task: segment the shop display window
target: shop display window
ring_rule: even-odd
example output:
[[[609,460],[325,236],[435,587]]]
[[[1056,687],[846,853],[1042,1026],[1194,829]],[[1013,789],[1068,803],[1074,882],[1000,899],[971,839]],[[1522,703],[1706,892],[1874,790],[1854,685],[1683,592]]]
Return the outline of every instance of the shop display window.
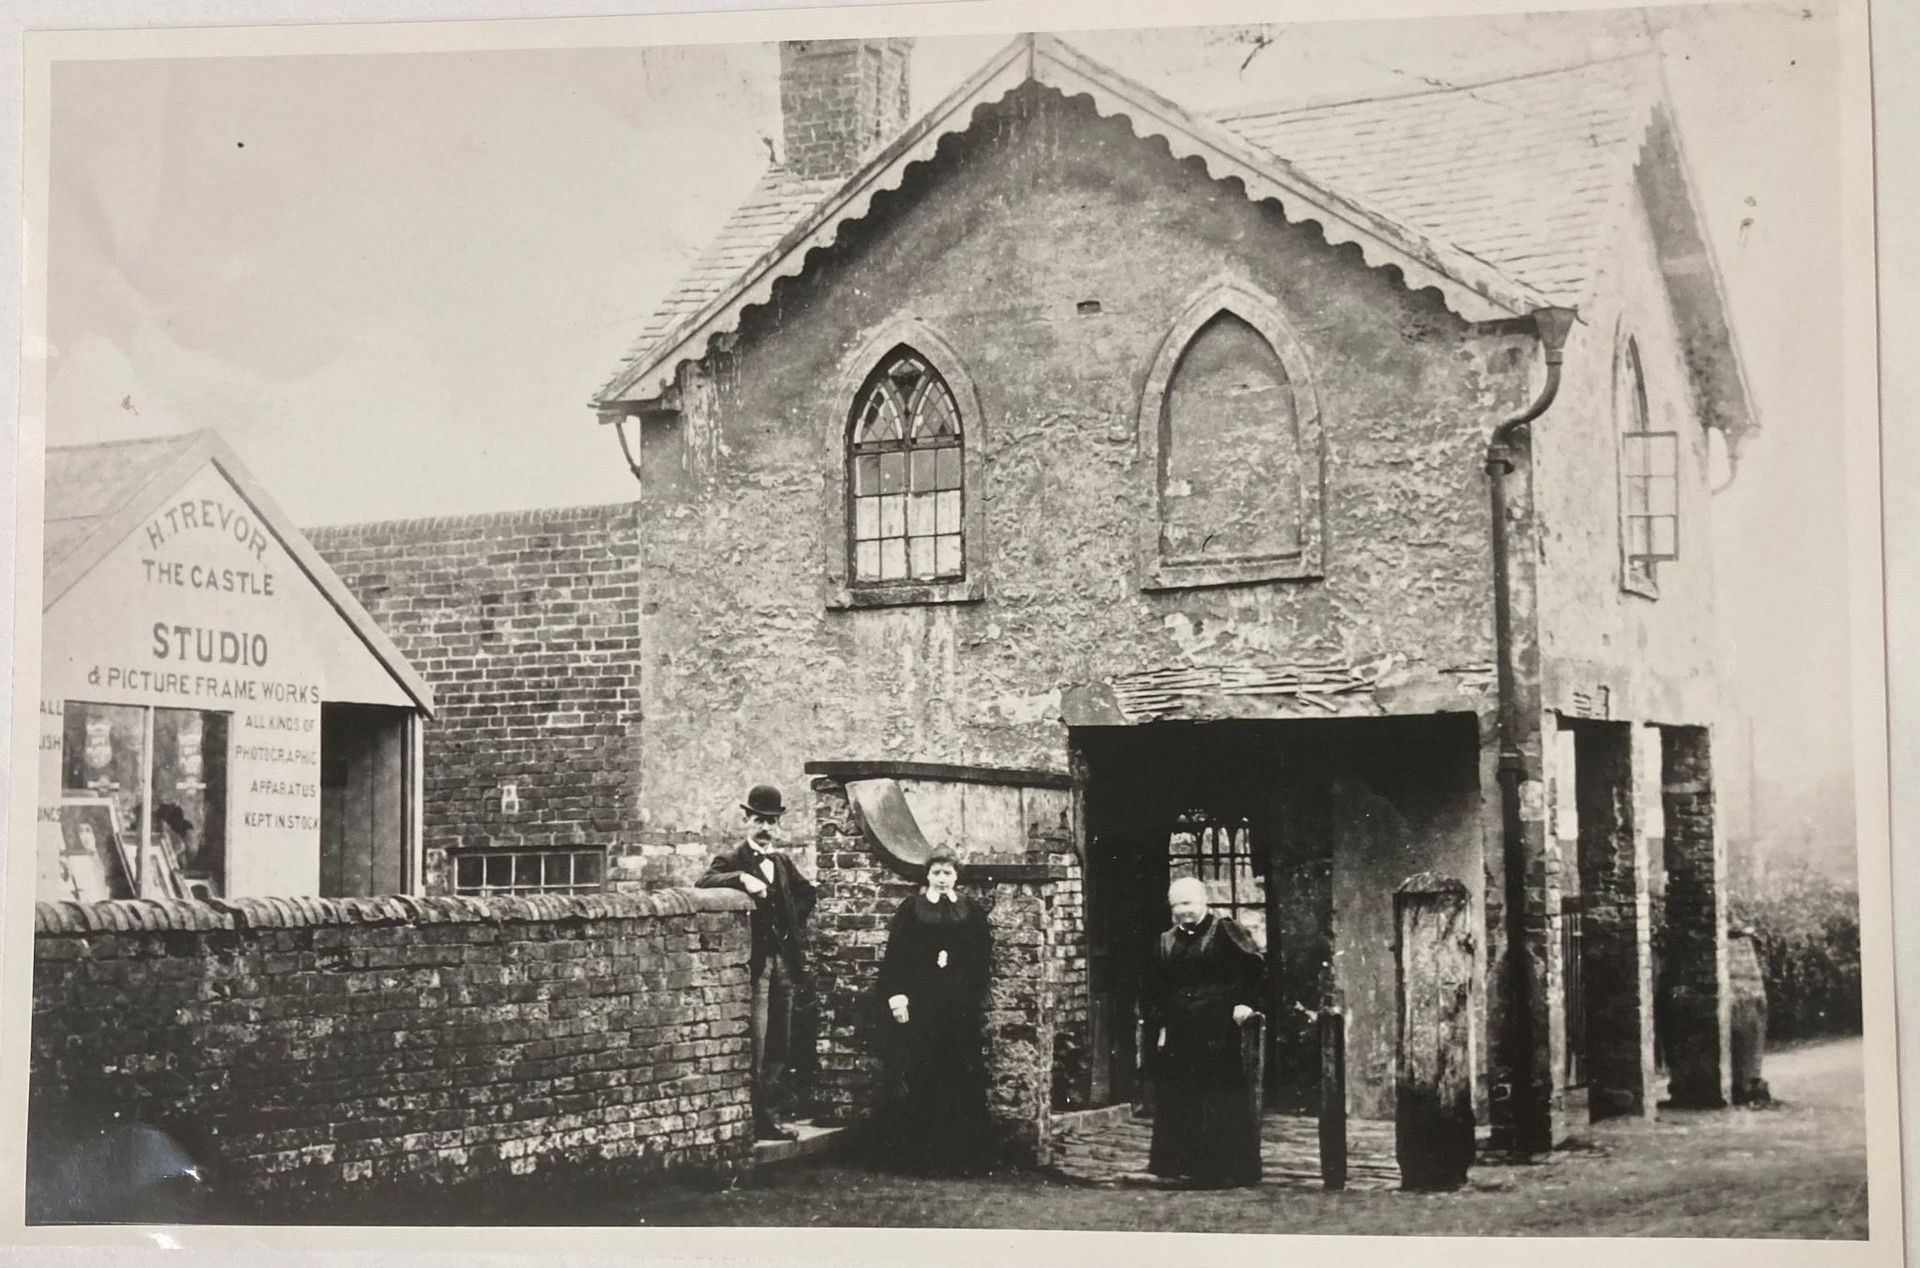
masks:
[[[226,869],[229,715],[211,711],[71,702],[65,706],[63,752],[63,800],[94,799],[108,804],[122,854],[132,861],[127,870],[135,879],[131,885],[124,876],[105,897],[208,897],[222,894]]]

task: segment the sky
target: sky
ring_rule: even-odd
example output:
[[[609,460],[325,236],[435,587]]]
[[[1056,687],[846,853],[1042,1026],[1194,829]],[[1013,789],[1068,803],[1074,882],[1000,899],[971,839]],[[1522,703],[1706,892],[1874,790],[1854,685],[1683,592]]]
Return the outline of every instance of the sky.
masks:
[[[586,405],[644,319],[756,180],[779,133],[776,48],[768,44],[64,63],[54,71],[49,239],[49,444],[217,427],[299,524],[620,501],[633,491],[615,441]],[[1764,427],[1713,511],[1723,647],[1731,689],[1752,719],[1752,761],[1742,736],[1722,752],[1758,775],[1724,803],[1734,826],[1757,816],[1771,833],[1831,855],[1845,844],[1848,727],[1843,524],[1847,493],[1839,466],[1837,47],[1831,18],[1793,3],[1491,18],[1067,34],[1086,53],[1191,108],[1389,94],[1570,64],[1658,43]],[[1006,41],[993,36],[919,40],[912,66],[914,109],[929,107]]]

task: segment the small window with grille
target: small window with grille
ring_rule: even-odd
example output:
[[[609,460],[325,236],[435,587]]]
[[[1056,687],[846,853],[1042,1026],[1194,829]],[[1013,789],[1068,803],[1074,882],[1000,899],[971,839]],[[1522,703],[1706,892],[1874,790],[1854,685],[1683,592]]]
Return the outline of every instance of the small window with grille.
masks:
[[[455,895],[480,897],[552,894],[598,893],[604,889],[605,854],[603,850],[556,849],[536,850],[486,849],[460,853],[453,858]]]
[[[1176,817],[1169,837],[1168,856],[1170,878],[1191,876],[1201,880],[1209,892],[1209,908],[1214,914],[1234,920],[1247,930],[1261,949],[1267,946],[1265,869],[1257,866],[1251,822],[1243,816],[1224,816],[1203,810],[1189,810]]]
[[[964,528],[963,426],[952,392],[926,359],[906,347],[890,353],[863,386],[853,411],[848,450],[849,541],[851,573],[855,586],[880,586],[958,580],[965,576]]]

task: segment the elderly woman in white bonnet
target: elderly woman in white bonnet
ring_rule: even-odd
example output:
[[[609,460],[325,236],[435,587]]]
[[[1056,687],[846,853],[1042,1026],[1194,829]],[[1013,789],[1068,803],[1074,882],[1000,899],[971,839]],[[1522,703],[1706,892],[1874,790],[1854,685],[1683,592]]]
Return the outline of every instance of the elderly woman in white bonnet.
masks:
[[[1159,1042],[1151,1046],[1155,1084],[1155,1111],[1148,1169],[1156,1175],[1194,1187],[1233,1187],[1258,1183],[1261,1176],[1259,1125],[1252,1115],[1238,1029],[1262,1005],[1267,978],[1263,956],[1245,928],[1210,911],[1207,887],[1197,878],[1183,877],[1172,882],[1167,896],[1175,924],[1157,939],[1150,964],[1144,1001],[1149,1034],[1159,1031]]]

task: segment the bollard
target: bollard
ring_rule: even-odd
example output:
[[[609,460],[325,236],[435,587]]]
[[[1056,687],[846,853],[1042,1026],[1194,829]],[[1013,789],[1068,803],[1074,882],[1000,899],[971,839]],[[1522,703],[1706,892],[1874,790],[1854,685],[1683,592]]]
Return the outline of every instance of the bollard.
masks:
[[[1742,926],[1728,930],[1729,993],[1731,1002],[1730,1050],[1732,1103],[1737,1106],[1764,1106],[1771,1103],[1768,1087],[1762,1074],[1767,1024],[1767,1006],[1764,981],[1753,932]]]
[[[1405,1189],[1438,1190],[1457,1188],[1465,1182],[1476,1149],[1472,1089],[1470,996],[1473,962],[1470,904],[1465,886],[1450,878],[1426,874],[1407,880],[1395,893],[1398,1026],[1396,1073],[1396,1155]]]
[[[1345,1052],[1345,1014],[1339,1007],[1331,1005],[1322,1010],[1317,1016],[1321,1058],[1320,1097],[1318,1124],[1321,1175],[1324,1188],[1330,1191],[1344,1190],[1347,1177],[1347,1126]]]
[[[1241,1069],[1246,1082],[1247,1110],[1256,1125],[1261,1121],[1264,1110],[1265,1046],[1265,1014],[1255,1011],[1239,1028]]]

